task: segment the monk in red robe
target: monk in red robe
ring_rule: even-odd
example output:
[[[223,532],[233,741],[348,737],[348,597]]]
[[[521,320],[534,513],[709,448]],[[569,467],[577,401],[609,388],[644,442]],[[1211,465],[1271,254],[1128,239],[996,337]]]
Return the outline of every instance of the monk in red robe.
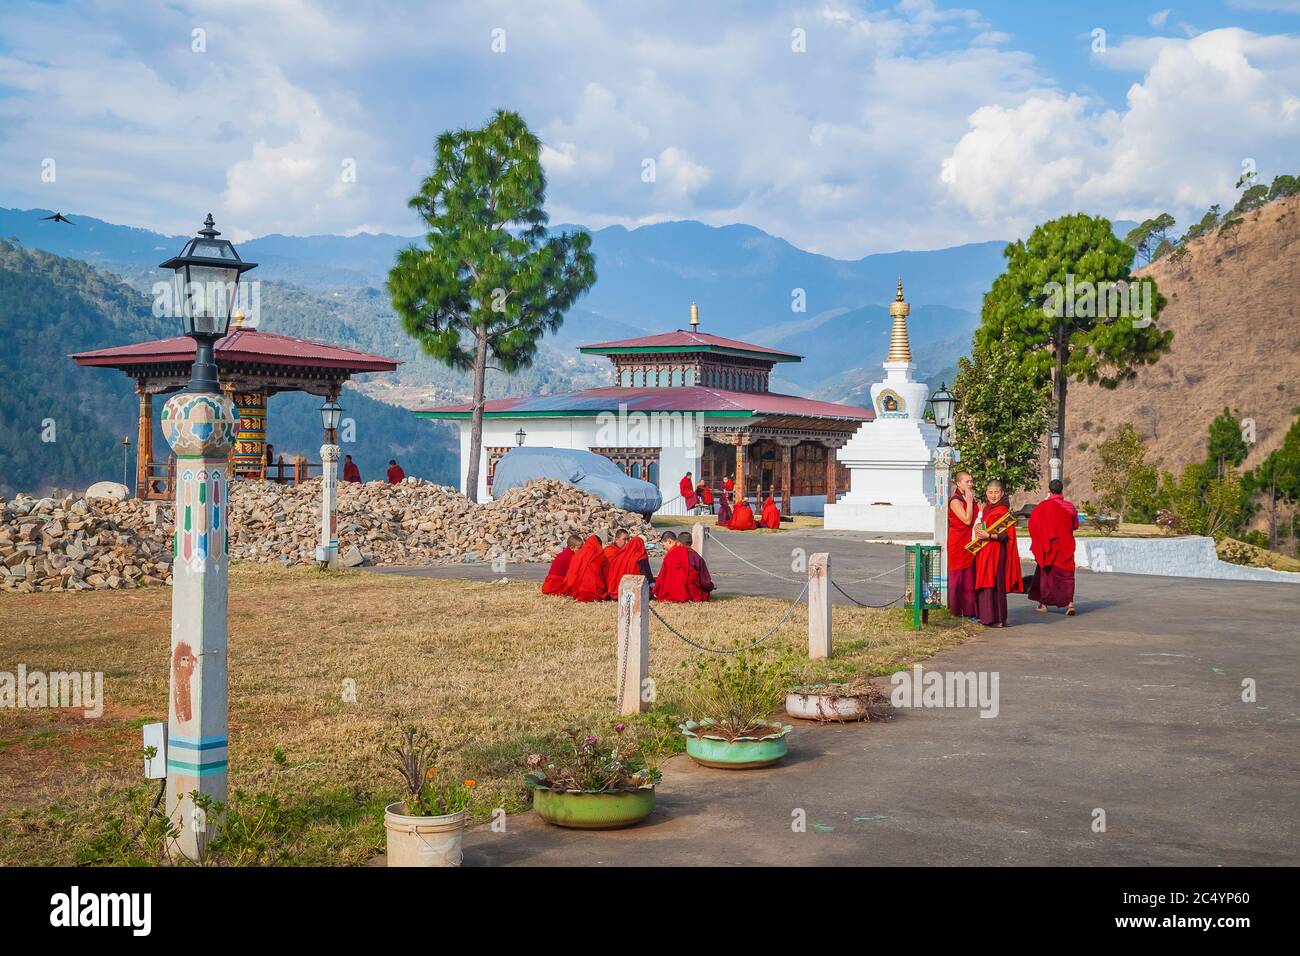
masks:
[[[977,539],[990,542],[975,556],[977,614],[983,624],[992,627],[1007,627],[1007,592],[1020,593],[1024,591],[1014,525],[995,535],[990,535],[985,529],[1010,511],[1002,482],[995,480],[988,483],[981,521],[973,533]]]
[[[541,593],[545,595],[561,595],[565,593],[565,579],[576,551],[582,545],[582,539],[577,535],[568,535],[567,546],[556,555],[551,564],[541,588]]]
[[[731,521],[726,525],[732,531],[755,530],[757,526],[752,510],[746,501],[739,499],[732,514]]]
[[[669,603],[687,602],[702,599],[691,595],[701,593],[697,572],[693,571],[688,553],[690,549],[682,546],[674,534],[666,531],[661,536],[660,541],[665,553],[653,591],[653,596],[657,601]],[[692,587],[692,576],[696,579]]]
[[[387,481],[391,484],[397,484],[401,482],[405,479],[405,472],[395,460],[390,459],[388,468],[386,474]]]
[[[1029,599],[1037,602],[1037,611],[1046,613],[1047,606],[1066,607],[1066,615],[1074,615],[1076,611],[1073,601],[1075,580],[1075,545],[1074,532],[1079,525],[1076,507],[1063,497],[1063,484],[1058,478],[1049,481],[1049,497],[1034,508],[1028,522],[1032,550],[1037,566],[1027,594]]]
[[[602,542],[599,536],[591,535],[584,542],[573,558],[565,578],[565,594],[581,602],[603,601],[608,595],[605,581],[606,571]]]
[[[732,511],[731,502],[734,489],[734,481],[728,476],[723,479],[719,503],[717,519],[717,525],[721,527],[727,527],[732,518]]]
[[[763,527],[771,529],[779,529],[780,525],[780,513],[775,503],[773,495],[769,494],[765,500],[762,509],[759,524]]]
[[[619,529],[615,533],[613,542],[604,548],[604,554],[607,570],[610,563],[616,558],[628,541],[629,537],[629,532],[624,529]]]
[[[691,472],[687,472],[682,478],[679,483],[679,490],[684,502],[685,510],[690,511],[695,507],[697,502],[695,487]]]
[[[362,481],[361,475],[358,467],[352,459],[352,455],[345,455],[343,470],[343,480],[347,482],[358,483]]]
[[[712,507],[714,503],[714,498],[712,490],[705,482],[701,481],[696,487],[697,496],[701,504],[712,513]]]
[[[625,574],[641,575],[653,582],[654,576],[647,554],[644,540],[638,536],[632,536],[618,554],[609,564],[607,571],[607,590],[611,598],[617,599],[620,585]]]
[[[948,586],[948,608],[953,617],[977,618],[975,594],[975,557],[965,547],[972,539],[977,506],[973,488],[973,479],[969,472],[959,471],[954,478],[954,493],[950,500],[947,516]]]
[[[689,532],[678,532],[679,548],[686,552],[692,574],[688,579],[687,588],[691,601],[707,601],[715,586],[703,557],[693,547],[693,538]]]

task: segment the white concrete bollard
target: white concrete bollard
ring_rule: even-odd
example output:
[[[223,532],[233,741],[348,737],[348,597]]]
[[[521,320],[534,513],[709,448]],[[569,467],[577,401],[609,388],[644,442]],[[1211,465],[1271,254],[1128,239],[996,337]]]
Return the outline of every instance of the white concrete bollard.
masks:
[[[830,553],[814,553],[808,559],[808,642],[810,659],[828,659],[832,653],[832,612],[829,594],[831,575]]]
[[[705,551],[707,536],[705,524],[697,522],[692,526],[692,549],[703,559],[707,561]]]
[[[645,576],[628,574],[621,579],[618,597],[618,615],[616,693],[618,714],[636,714],[649,709],[649,703],[642,691],[643,685],[648,678],[648,643],[650,582]]]

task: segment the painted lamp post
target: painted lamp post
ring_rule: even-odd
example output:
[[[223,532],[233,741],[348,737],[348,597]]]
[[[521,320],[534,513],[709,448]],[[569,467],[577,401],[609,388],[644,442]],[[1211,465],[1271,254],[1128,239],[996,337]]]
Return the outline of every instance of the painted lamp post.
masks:
[[[946,434],[952,423],[958,400],[947,388],[945,383],[941,383],[940,388],[930,396],[928,402],[934,415],[935,424],[940,433],[939,443],[935,451],[935,543],[941,546],[940,578],[937,582],[941,601],[947,602],[948,553],[947,548],[947,525],[948,503],[951,492],[951,467],[957,457],[956,450],[947,443]]]
[[[322,479],[321,533],[320,543],[316,550],[316,560],[320,568],[338,569],[337,510],[337,465],[340,449],[337,443],[337,431],[343,410],[336,401],[330,400],[320,408],[327,443],[321,445]]]
[[[1053,429],[1050,434],[1050,444],[1052,456],[1049,460],[1049,473],[1050,479],[1055,480],[1060,479],[1062,462],[1060,455],[1061,439],[1061,434],[1057,429]]]
[[[215,802],[225,803],[228,789],[227,752],[228,686],[227,668],[228,526],[228,456],[241,421],[233,402],[220,391],[214,344],[226,335],[240,275],[256,265],[241,261],[230,242],[219,238],[210,213],[204,227],[179,255],[160,265],[173,271],[173,305],[181,314],[184,333],[195,340],[195,356],[189,384],[166,401],[161,418],[163,432],[176,457],[172,618],[168,718],[166,812],[179,833],[171,852],[200,861],[215,830],[193,798],[195,792]]]

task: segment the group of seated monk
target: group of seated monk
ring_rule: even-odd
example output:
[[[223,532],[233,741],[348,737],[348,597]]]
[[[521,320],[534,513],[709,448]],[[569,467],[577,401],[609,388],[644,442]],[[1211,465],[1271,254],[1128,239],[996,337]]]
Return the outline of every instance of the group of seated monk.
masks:
[[[759,527],[778,529],[780,525],[780,511],[776,504],[773,496],[769,494],[764,501],[759,518],[756,522],[753,511],[746,501],[742,499],[738,501],[733,509],[729,509],[725,517],[720,513],[716,525],[734,531],[753,530]]]
[[[605,546],[598,535],[592,534],[584,540],[577,534],[568,536],[567,546],[555,556],[541,588],[543,594],[567,596],[584,603],[616,598],[621,580],[626,574],[636,574],[655,580],[651,597],[663,601],[704,601],[715,588],[703,558],[692,549],[690,533],[675,535],[665,531],[661,537],[661,545],[666,552],[657,580],[651,569],[644,539],[620,528],[610,545]]]

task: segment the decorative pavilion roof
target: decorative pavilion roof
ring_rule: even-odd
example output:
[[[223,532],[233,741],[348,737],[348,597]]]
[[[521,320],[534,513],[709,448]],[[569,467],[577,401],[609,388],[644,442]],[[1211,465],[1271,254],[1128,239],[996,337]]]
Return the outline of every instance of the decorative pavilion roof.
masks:
[[[245,363],[259,365],[314,369],[334,369],[351,372],[392,371],[400,364],[399,360],[352,349],[249,328],[236,328],[216,343],[215,351],[218,364]],[[133,366],[175,363],[192,364],[195,352],[195,342],[185,335],[168,338],[72,354],[71,358],[80,366],[111,367],[129,371]]]
[[[797,362],[803,360],[801,355],[696,331],[675,330],[667,333],[591,344],[579,347],[579,351],[586,354],[634,354],[672,352],[700,352],[734,356],[744,356],[775,362]]]
[[[836,403],[768,392],[739,392],[701,386],[678,387],[601,387],[551,395],[496,399],[485,402],[484,416],[491,418],[583,416],[593,417],[602,412],[617,413],[621,404],[630,412],[690,412],[719,417],[780,416],[865,422],[874,418],[874,413],[868,409]],[[473,409],[468,403],[415,410],[418,417],[454,419],[469,418]]]

